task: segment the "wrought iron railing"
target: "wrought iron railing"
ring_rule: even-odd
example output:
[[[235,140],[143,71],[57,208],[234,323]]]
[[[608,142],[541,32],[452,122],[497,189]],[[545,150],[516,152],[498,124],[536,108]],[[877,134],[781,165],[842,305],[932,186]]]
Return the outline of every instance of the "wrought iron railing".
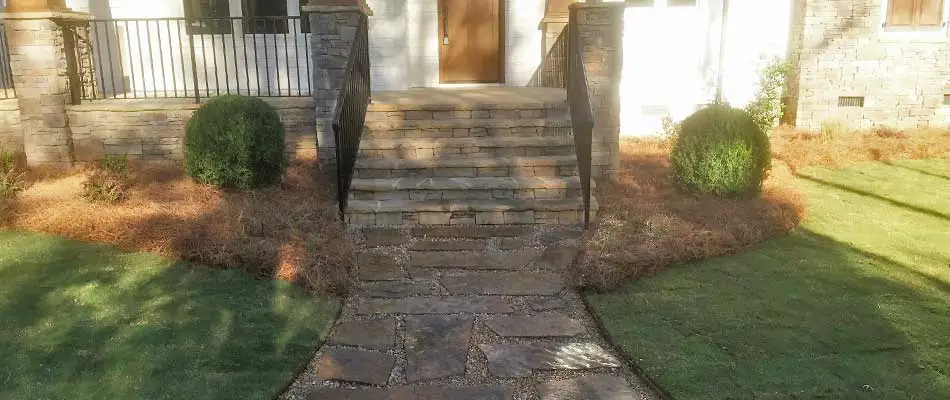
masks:
[[[368,18],[364,15],[360,21],[345,70],[345,78],[336,107],[332,126],[336,142],[336,166],[338,197],[340,211],[343,218],[347,205],[347,201],[357,158],[371,92],[370,67],[368,41]]]
[[[577,14],[573,11],[570,16],[568,27],[569,40],[567,85],[568,100],[571,117],[573,132],[584,206],[584,225],[589,227],[591,210],[592,149],[593,139],[594,117],[583,54],[583,47],[577,26]]]
[[[16,94],[11,65],[11,59],[9,49],[9,41],[6,32],[5,25],[1,19],[0,21],[0,99],[11,99],[16,97]]]
[[[106,99],[159,98],[184,98],[196,100],[224,94],[238,94],[262,97],[309,97],[312,90],[309,24],[300,16],[277,17],[122,19],[96,19],[87,21],[61,22],[66,33],[68,63],[75,67],[70,76],[74,100],[87,101]]]
[[[540,87],[567,88],[569,44],[569,30],[566,26],[561,32],[550,49],[547,53],[533,76],[529,82],[528,87]]]
[[[584,226],[590,226],[591,200],[592,156],[594,117],[583,54],[583,45],[577,27],[576,13],[572,12],[568,24],[559,36],[527,86],[538,87],[550,87],[566,89],[578,167],[578,172],[581,184],[584,209]]]

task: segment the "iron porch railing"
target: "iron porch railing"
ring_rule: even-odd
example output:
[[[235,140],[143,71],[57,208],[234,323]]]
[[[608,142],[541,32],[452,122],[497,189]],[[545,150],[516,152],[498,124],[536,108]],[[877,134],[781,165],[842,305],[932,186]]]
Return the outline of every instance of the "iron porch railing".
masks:
[[[345,72],[345,80],[336,107],[332,127],[336,142],[336,166],[338,197],[339,206],[341,217],[345,219],[345,212],[364,125],[371,92],[370,67],[368,41],[368,17],[363,14],[359,24]]]
[[[534,87],[550,87],[566,89],[578,167],[578,172],[581,183],[584,209],[584,222],[587,227],[590,223],[592,190],[591,189],[594,116],[583,53],[583,46],[577,26],[576,12],[572,12],[568,24],[558,37],[550,50],[546,55],[528,85]]]
[[[16,98],[16,94],[12,71],[10,54],[9,49],[9,41],[7,36],[4,22],[0,19],[0,99],[11,99]]]
[[[75,102],[108,99],[175,98],[201,99],[226,94],[237,94],[261,97],[308,97],[312,91],[309,27],[305,17],[293,16],[274,17],[111,19],[62,22],[66,35],[67,57]]]

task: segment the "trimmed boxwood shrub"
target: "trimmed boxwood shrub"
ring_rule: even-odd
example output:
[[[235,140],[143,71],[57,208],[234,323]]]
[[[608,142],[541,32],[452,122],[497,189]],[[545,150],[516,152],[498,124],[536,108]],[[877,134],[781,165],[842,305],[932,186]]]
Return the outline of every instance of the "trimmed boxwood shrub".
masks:
[[[188,174],[197,181],[223,188],[251,189],[270,184],[280,178],[286,166],[284,128],[276,111],[261,99],[251,97],[228,95],[214,98],[199,108],[188,123],[185,141],[185,160]]]
[[[675,178],[682,188],[697,194],[711,194],[719,196],[734,196],[758,193],[770,167],[770,145],[768,137],[746,112],[724,105],[713,105],[697,112],[683,121],[672,151],[671,157]]]

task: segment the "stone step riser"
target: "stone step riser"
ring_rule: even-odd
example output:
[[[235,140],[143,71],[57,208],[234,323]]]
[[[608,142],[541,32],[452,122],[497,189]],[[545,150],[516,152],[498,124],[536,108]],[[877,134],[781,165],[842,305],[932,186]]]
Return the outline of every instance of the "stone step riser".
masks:
[[[428,168],[392,169],[356,168],[354,177],[365,179],[401,178],[434,177],[465,177],[469,178],[482,177],[571,177],[577,175],[577,167],[573,165],[564,165],[560,166],[527,166],[493,167],[449,168]]]
[[[562,146],[522,146],[500,147],[480,147],[476,146],[466,147],[449,146],[434,148],[414,148],[408,147],[388,149],[360,149],[358,157],[372,159],[386,159],[429,160],[442,158],[479,157],[531,157],[554,156],[567,156],[576,154],[572,145]]]
[[[418,212],[359,212],[347,211],[346,218],[348,224],[355,226],[464,226],[531,225],[578,225],[584,223],[584,210],[548,211],[541,211],[527,210],[525,211],[488,211],[484,212],[470,211]],[[591,210],[592,220],[596,215],[596,211]]]
[[[524,126],[522,127],[488,128],[484,127],[450,128],[380,128],[366,127],[363,134],[363,139],[421,139],[426,138],[439,139],[462,138],[497,137],[556,137],[561,136],[572,137],[572,131],[570,127],[554,126]]]
[[[581,188],[543,189],[525,188],[527,189],[476,189],[454,190],[408,190],[372,191],[352,190],[349,196],[350,200],[412,200],[417,201],[438,200],[556,200],[581,197]]]
[[[462,119],[539,119],[543,118],[552,119],[563,119],[569,117],[569,110],[565,105],[551,108],[527,107],[516,107],[496,109],[452,110],[433,110],[429,109],[415,110],[374,110],[370,108],[367,112],[365,121],[408,121],[431,120]]]

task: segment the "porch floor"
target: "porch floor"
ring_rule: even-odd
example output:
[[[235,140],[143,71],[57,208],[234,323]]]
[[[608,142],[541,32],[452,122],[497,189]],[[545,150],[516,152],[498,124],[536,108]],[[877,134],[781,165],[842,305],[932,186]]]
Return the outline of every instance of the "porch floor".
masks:
[[[403,109],[407,106],[430,106],[444,104],[450,104],[458,106],[478,106],[493,105],[512,106],[516,105],[531,106],[550,104],[563,104],[567,98],[566,90],[553,88],[517,87],[508,87],[490,86],[488,87],[458,88],[418,88],[401,91],[391,91],[373,92],[372,97],[373,104],[400,105]]]

